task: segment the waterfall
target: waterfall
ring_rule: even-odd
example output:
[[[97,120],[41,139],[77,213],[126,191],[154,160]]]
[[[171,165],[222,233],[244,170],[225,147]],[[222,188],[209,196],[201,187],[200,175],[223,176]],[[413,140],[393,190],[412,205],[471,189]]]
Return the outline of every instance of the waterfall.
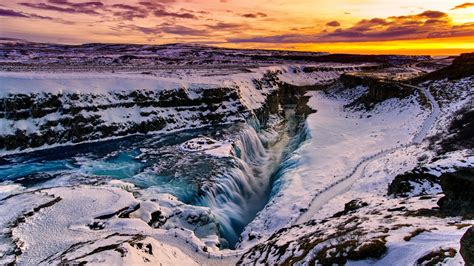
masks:
[[[254,128],[244,124],[233,144],[233,148],[235,156],[231,158],[232,166],[226,169],[216,177],[214,184],[206,189],[205,194],[197,199],[193,204],[210,207],[220,224],[221,235],[227,240],[230,247],[232,247],[238,242],[240,233],[243,229],[255,216],[255,215],[266,203],[265,199],[270,187],[272,170],[269,166],[270,158],[269,150],[265,148],[264,142]],[[278,137],[275,131],[274,137]]]
[[[308,138],[304,122],[304,118],[296,116],[293,108],[286,109],[286,118],[284,122],[280,117],[280,123],[274,123],[272,127],[265,129],[253,128],[259,123],[246,123],[238,130],[239,134],[235,137],[233,148],[234,155],[231,159],[232,165],[217,175],[213,185],[206,188],[205,193],[198,198],[193,204],[210,207],[220,225],[221,236],[228,241],[228,247],[232,248],[239,242],[240,234],[244,229],[255,217],[259,211],[263,209],[270,199],[279,188],[279,177],[292,168],[296,167],[296,160],[293,153],[301,143]],[[223,243],[223,247],[227,246]]]

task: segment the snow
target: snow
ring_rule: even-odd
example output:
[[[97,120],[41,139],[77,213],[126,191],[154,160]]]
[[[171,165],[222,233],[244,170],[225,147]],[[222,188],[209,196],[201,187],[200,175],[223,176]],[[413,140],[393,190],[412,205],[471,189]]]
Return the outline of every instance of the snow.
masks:
[[[157,77],[146,75],[134,74],[92,73],[30,73],[0,72],[0,80],[2,80],[0,87],[0,96],[4,97],[9,94],[26,93],[24,94],[39,93],[44,93],[61,94],[68,93],[91,94],[104,94],[112,92],[128,91],[136,89],[149,90],[170,90],[178,88],[197,88],[211,86],[217,87],[220,83],[209,78],[204,77],[190,78],[186,82],[175,78]]]
[[[93,264],[108,265],[140,265],[146,262],[165,265],[174,265],[183,263],[187,265],[203,264],[210,265],[232,265],[238,260],[240,252],[230,251],[220,251],[215,247],[216,239],[211,236],[196,238],[206,230],[205,226],[185,224],[189,217],[200,217],[202,212],[208,212],[208,208],[184,205],[171,195],[152,193],[148,195],[142,191],[134,196],[137,191],[129,184],[119,181],[113,181],[108,185],[98,187],[88,186],[61,187],[48,189],[26,191],[0,201],[0,224],[3,228],[0,237],[0,263],[7,263],[16,259],[12,252],[19,247],[22,253],[15,261],[20,264],[48,265],[66,261],[78,262],[83,261]],[[157,210],[162,211],[164,215],[169,215],[169,220],[164,228],[153,228],[148,225],[151,213]],[[138,206],[137,210],[131,212],[128,217],[119,217],[118,212],[125,209],[132,210]],[[101,224],[103,228],[94,229],[90,226],[95,223]],[[26,219],[15,222],[22,214]],[[207,242],[208,252],[202,251]],[[9,231],[14,238],[8,237]]]
[[[410,142],[415,134],[422,126],[423,121],[429,114],[412,98],[402,100],[392,99],[380,103],[370,112],[355,112],[351,110],[345,110],[341,107],[350,102],[363,92],[364,88],[355,88],[352,93],[340,98],[331,97],[322,91],[310,92],[311,97],[309,104],[316,112],[308,117],[306,126],[311,138],[298,149],[293,156],[297,165],[296,169],[290,170],[280,177],[280,189],[252,223],[247,227],[246,232],[253,231],[259,231],[264,236],[269,236],[274,232],[287,225],[295,222],[308,207],[315,196],[337,182],[342,180],[364,159],[378,153],[382,150],[389,150]],[[313,213],[307,212],[305,220],[310,219]],[[362,171],[364,167],[362,164],[357,170]],[[343,188],[345,183],[341,183],[338,187]],[[245,241],[241,246],[246,246]],[[344,189],[338,191],[343,193]]]
[[[467,229],[459,230],[453,227],[443,230],[435,231],[421,234],[413,238],[409,241],[400,241],[388,244],[388,251],[387,255],[376,261],[371,263],[371,265],[390,265],[399,266],[412,265],[420,258],[438,248],[457,248],[459,244],[459,240]],[[449,260],[448,265],[464,265],[463,261],[457,261]],[[367,265],[367,260],[357,262],[351,262],[347,265]]]
[[[442,158],[426,165],[425,167],[428,168],[428,173],[436,176],[440,176],[444,172],[455,172],[456,168],[467,167],[474,167],[474,156],[471,151],[467,150],[459,150],[461,151],[456,151],[445,154]]]
[[[326,234],[336,232],[341,219],[330,219],[326,224],[318,222],[329,218],[351,200],[359,198],[370,205],[357,212],[367,238],[387,234],[378,230],[383,227],[390,228],[387,238],[388,253],[378,261],[349,262],[350,265],[410,265],[422,256],[438,248],[458,248],[459,238],[467,228],[457,228],[458,218],[447,218],[404,216],[401,212],[388,210],[402,206],[411,211],[435,207],[441,191],[440,187],[426,182],[414,184],[415,189],[406,200],[386,196],[386,187],[396,175],[412,169],[420,164],[414,159],[426,154],[429,162],[435,155],[427,150],[426,135],[435,135],[445,128],[454,112],[470,101],[471,91],[457,92],[456,88],[470,86],[472,78],[457,82],[439,81],[417,89],[427,97],[431,104],[431,111],[422,107],[414,96],[404,99],[390,99],[378,104],[370,111],[357,111],[343,107],[367,91],[363,86],[337,93],[318,91],[309,92],[309,106],[318,111],[307,118],[305,130],[310,137],[282,163],[283,168],[268,204],[244,230],[239,251],[221,250],[215,246],[220,240],[216,234],[218,225],[208,207],[185,205],[175,197],[152,188],[140,189],[129,183],[116,180],[100,186],[71,186],[70,180],[54,180],[54,186],[64,186],[35,191],[7,182],[0,184],[0,224],[3,230],[0,236],[0,264],[12,261],[14,248],[20,248],[23,253],[18,258],[18,264],[47,264],[79,259],[92,264],[140,264],[146,262],[169,265],[178,264],[234,264],[248,249],[265,240],[280,229],[292,225],[277,242],[282,245],[323,229]],[[18,73],[0,72],[0,97],[21,93],[74,93],[98,95],[95,104],[115,104],[117,99],[108,97],[113,93],[135,90],[163,91],[184,88],[190,99],[200,98],[200,89],[223,87],[237,89],[242,105],[249,110],[260,108],[274,88],[270,85],[257,90],[254,82],[270,71],[276,73],[280,81],[301,86],[327,84],[349,69],[356,71],[359,66],[319,64],[315,67],[332,67],[332,71],[318,71],[303,73],[303,66],[287,65],[256,68],[244,73],[237,71],[228,75],[205,75],[191,70],[188,75],[144,75],[128,73]],[[104,110],[81,112],[83,116],[99,115],[106,125],[128,122],[141,123],[153,117],[141,116],[141,112],[155,111],[164,117],[175,117],[177,122],[166,127],[169,132],[203,126],[196,119],[197,112],[167,108],[112,107]],[[184,152],[205,154],[219,158],[234,156],[235,142],[201,136],[183,143],[179,148]],[[465,150],[450,153],[425,166],[435,176],[462,166],[474,166],[474,157],[471,151]],[[12,135],[17,129],[32,135],[46,121],[58,120],[61,114],[53,113],[39,119],[12,120],[0,119],[0,135]],[[434,97],[429,93],[444,90],[445,86],[457,93],[454,101],[442,101],[436,93]],[[158,210],[169,219],[157,229],[149,225],[153,212]],[[17,225],[14,220],[53,199],[61,199],[52,205],[36,211]],[[125,208],[134,208],[139,206],[128,218],[119,218],[114,213]],[[238,111],[235,102],[228,101],[215,112],[224,114],[224,109]],[[407,241],[402,239],[416,229],[429,230]],[[448,264],[457,265],[462,261],[458,254],[454,259],[448,259]],[[89,227],[94,222],[98,222],[105,227],[96,231]],[[282,259],[299,246],[292,242]],[[113,245],[114,249],[91,253],[98,248]],[[432,197],[424,201],[417,197],[425,192]],[[282,159],[274,154],[269,154],[276,163]],[[269,264],[281,262],[270,255]],[[193,219],[201,219],[207,223],[196,225]],[[402,222],[410,226],[393,229]],[[239,120],[238,116],[229,118],[229,123]],[[14,236],[15,244],[8,236],[10,232]],[[313,225],[303,223],[309,221],[318,221]],[[67,250],[75,244],[81,244],[76,248]],[[87,170],[87,161],[84,165],[83,170]],[[260,169],[273,168],[265,165]],[[106,219],[96,218],[112,215]],[[434,100],[442,102],[440,107]]]
[[[118,245],[115,249],[106,250],[92,254],[90,254],[91,246],[82,247],[77,249],[58,260],[51,261],[51,263],[58,264],[77,259],[91,265],[139,265],[149,263],[156,265],[174,265],[178,263],[186,265],[198,265],[198,263],[186,255],[178,248],[159,242],[155,239],[150,237],[144,237],[142,240],[141,237],[119,236],[111,236],[105,239],[99,239],[92,244],[106,247],[112,245]]]
[[[203,152],[206,154],[217,157],[229,157],[233,155],[232,143],[228,141],[217,141],[208,137],[199,137],[190,140],[184,143],[180,146],[183,151],[192,152]]]

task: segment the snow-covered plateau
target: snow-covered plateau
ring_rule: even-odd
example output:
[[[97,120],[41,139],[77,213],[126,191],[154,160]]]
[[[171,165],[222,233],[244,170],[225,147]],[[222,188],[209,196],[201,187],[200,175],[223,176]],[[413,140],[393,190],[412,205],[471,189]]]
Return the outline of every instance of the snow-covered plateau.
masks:
[[[64,264],[119,265],[225,265],[246,264],[285,265],[343,264],[354,265],[472,265],[474,261],[474,142],[474,83],[472,54],[461,55],[443,68],[433,58],[426,57],[337,55],[277,51],[235,50],[189,45],[144,46],[134,45],[99,45],[66,46],[49,44],[15,44],[0,44],[0,264],[37,265]]]

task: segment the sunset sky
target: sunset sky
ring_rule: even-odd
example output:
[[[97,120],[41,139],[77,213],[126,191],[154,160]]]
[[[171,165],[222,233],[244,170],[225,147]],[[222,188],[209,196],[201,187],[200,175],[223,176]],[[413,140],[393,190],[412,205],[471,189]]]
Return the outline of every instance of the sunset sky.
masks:
[[[82,1],[74,0],[0,0],[0,37],[17,38],[40,42],[49,42],[75,44],[92,42],[157,44],[181,42],[201,43],[226,47],[243,48],[285,49],[353,53],[390,53],[443,55],[474,51],[474,2],[450,0],[304,0],[297,1],[269,0],[159,0],[148,1],[140,0],[133,1],[99,0]]]

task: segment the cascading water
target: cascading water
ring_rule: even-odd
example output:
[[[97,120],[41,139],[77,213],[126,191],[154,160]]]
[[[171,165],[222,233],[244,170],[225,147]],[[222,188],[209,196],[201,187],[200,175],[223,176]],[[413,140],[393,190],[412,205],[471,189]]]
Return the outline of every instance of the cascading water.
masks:
[[[254,217],[257,212],[263,207],[266,202],[262,201],[268,192],[270,182],[271,170],[267,164],[270,156],[262,141],[253,127],[245,126],[241,131],[234,143],[234,151],[235,157],[232,158],[233,166],[227,169],[216,177],[216,184],[208,188],[204,195],[198,198],[195,203],[199,205],[210,207],[221,225],[221,233],[228,243],[231,248],[237,243],[240,233],[243,229]]]
[[[246,225],[250,223],[271,198],[272,192],[278,184],[278,178],[285,169],[292,166],[290,156],[292,151],[296,150],[299,144],[306,139],[303,124],[304,119],[295,115],[294,107],[285,110],[286,119],[272,125],[273,126],[258,132],[247,124],[243,127],[234,143],[234,166],[227,169],[225,173],[219,175],[216,180],[216,185],[207,189],[206,193],[197,200],[195,204],[210,207],[220,223],[222,236],[228,241],[229,247],[233,247],[238,243],[240,236]]]
[[[180,132],[167,136],[138,136],[122,139],[67,147],[63,147],[7,158],[11,162],[0,166],[0,180],[20,180],[28,174],[28,180],[40,179],[39,183],[67,175],[94,176],[124,180],[145,189],[153,187],[157,192],[173,194],[181,201],[187,204],[209,207],[219,224],[220,236],[226,240],[221,242],[221,247],[234,247],[246,225],[251,222],[259,211],[264,208],[271,196],[271,192],[278,186],[278,176],[289,164],[288,157],[301,140],[301,121],[294,113],[294,108],[287,108],[285,120],[275,116],[270,119],[271,126],[261,129],[257,120],[232,126]],[[230,156],[214,156],[201,151],[195,152],[180,149],[180,145],[199,136],[207,136],[216,140],[233,141]]]

